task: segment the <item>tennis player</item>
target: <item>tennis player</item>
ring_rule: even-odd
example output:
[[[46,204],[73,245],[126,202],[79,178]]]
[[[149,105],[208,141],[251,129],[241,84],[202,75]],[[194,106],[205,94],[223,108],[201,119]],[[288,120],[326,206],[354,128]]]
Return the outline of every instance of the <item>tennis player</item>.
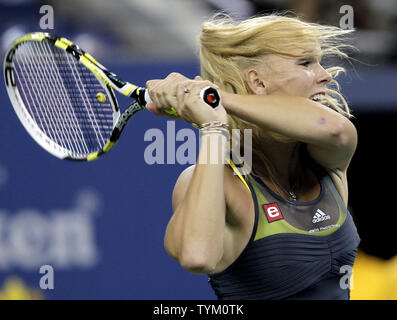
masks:
[[[153,103],[146,107],[157,115],[166,115],[164,110],[174,106],[182,119],[199,126],[201,147],[196,165],[187,168],[180,175],[173,190],[172,201],[174,213],[167,227],[165,238],[165,247],[168,253],[190,272],[209,275],[209,281],[218,299],[350,299],[349,279],[360,239],[348,208],[348,185],[346,173],[356,148],[358,134],[350,119],[352,115],[335,79],[344,68],[336,66],[324,69],[320,60],[331,55],[347,59],[344,48],[348,31],[333,27],[304,22],[300,18],[277,14],[273,14],[240,21],[218,15],[203,24],[200,39],[200,57],[202,78],[189,79],[177,73],[170,74],[166,79],[149,81],[147,85]],[[226,166],[223,161],[212,163],[208,160],[209,155],[220,158],[228,152],[240,152],[228,140],[231,129],[241,129],[241,140],[245,129],[252,129],[252,169],[245,172],[231,162]],[[212,109],[199,98],[200,89],[212,84],[219,88],[222,104],[216,109]]]

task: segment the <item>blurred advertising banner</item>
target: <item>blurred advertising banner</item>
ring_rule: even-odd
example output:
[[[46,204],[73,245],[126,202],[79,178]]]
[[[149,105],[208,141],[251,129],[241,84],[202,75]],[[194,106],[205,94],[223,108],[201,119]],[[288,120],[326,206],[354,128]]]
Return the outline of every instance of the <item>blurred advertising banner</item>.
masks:
[[[34,142],[19,122],[3,86],[0,92],[1,109],[0,146],[0,298],[83,299],[215,299],[205,276],[192,275],[183,270],[178,263],[166,254],[163,242],[166,226],[172,214],[171,197],[173,187],[180,172],[189,164],[176,161],[147,161],[149,147],[155,142],[153,137],[145,140],[145,133],[156,132],[163,133],[164,150],[172,142],[175,153],[184,141],[176,141],[175,133],[186,128],[194,130],[187,122],[157,117],[149,112],[141,112],[130,122],[118,144],[112,152],[100,159],[90,163],[77,163],[60,160],[50,155]],[[170,72],[175,70],[192,77],[198,74],[197,66],[193,63],[174,65],[140,65],[112,68],[125,78],[134,77],[136,83],[144,85],[147,79],[164,77]],[[173,141],[168,138],[171,128],[174,136]]]

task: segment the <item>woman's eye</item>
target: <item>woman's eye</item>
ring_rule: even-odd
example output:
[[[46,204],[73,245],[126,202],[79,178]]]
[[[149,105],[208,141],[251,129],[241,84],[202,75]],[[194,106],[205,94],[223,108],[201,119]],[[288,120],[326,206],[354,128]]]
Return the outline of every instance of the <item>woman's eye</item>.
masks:
[[[312,62],[310,61],[304,61],[300,63],[298,64],[305,67],[306,67]]]

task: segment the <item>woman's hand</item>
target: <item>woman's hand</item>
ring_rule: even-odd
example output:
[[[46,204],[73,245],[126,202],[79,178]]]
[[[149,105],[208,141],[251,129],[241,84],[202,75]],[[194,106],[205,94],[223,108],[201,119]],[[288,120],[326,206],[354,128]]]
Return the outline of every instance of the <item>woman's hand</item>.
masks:
[[[153,102],[148,104],[146,108],[157,115],[184,119],[184,120],[198,125],[216,120],[224,122],[227,122],[227,115],[225,110],[221,104],[215,109],[214,109],[203,101],[200,96],[200,92],[205,87],[214,85],[211,82],[202,80],[198,75],[194,80],[189,79],[182,75],[177,73],[172,73],[163,80],[151,80],[146,83],[146,87]],[[172,106],[177,112],[179,117],[169,115],[165,110],[170,109]]]

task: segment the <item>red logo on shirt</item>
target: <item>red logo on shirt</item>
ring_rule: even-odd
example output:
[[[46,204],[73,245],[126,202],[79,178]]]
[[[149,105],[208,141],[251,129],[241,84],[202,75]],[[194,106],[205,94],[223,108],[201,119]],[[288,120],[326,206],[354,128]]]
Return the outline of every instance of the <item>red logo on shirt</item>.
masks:
[[[284,219],[284,218],[279,207],[278,207],[277,203],[271,203],[269,204],[265,204],[264,203],[263,208],[266,214],[267,219],[269,223],[279,220]]]

